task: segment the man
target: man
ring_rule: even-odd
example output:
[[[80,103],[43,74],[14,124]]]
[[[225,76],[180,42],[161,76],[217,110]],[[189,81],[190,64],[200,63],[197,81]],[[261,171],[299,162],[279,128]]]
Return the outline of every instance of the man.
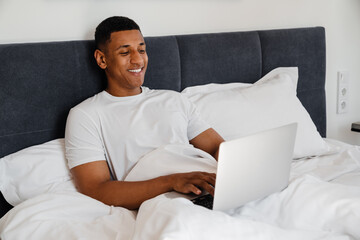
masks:
[[[214,194],[215,174],[203,172],[180,173],[137,182],[125,182],[124,178],[140,158],[149,152],[165,144],[190,144],[209,153],[217,159],[219,144],[224,140],[198,116],[193,105],[178,92],[163,90],[151,90],[142,86],[147,67],[148,59],[146,51],[146,45],[138,25],[130,19],[123,17],[111,17],[103,21],[96,29],[95,35],[96,49],[94,55],[99,67],[105,71],[107,79],[107,89],[79,104],[71,110],[68,117],[65,136],[66,154],[76,186],[80,192],[99,200],[109,205],[121,206],[130,209],[136,209],[146,200],[166,192],[173,191],[200,194],[202,189]]]

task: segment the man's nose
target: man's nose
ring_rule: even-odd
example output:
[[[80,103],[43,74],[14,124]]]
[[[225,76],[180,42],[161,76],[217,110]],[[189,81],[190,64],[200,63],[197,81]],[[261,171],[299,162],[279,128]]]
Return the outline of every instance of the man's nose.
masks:
[[[134,52],[131,56],[130,62],[133,64],[143,64],[143,60],[144,61],[140,53],[136,51],[137,52]]]

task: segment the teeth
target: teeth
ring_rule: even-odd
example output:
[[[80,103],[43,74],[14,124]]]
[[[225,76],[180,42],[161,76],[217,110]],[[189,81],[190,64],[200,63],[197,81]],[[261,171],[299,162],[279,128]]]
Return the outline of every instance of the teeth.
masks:
[[[130,69],[127,71],[135,73],[138,73],[142,70],[140,69]]]

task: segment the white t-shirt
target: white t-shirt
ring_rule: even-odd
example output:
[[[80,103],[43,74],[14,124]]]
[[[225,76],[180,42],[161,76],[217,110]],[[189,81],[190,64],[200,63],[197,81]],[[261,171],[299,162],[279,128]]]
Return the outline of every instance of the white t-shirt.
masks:
[[[142,87],[142,93],[138,95],[125,97],[115,97],[104,91],[88,99],[71,109],[67,120],[65,136],[66,157],[70,168],[83,164],[95,161],[106,160],[110,169],[113,179],[118,180],[123,180],[127,174],[142,156],[163,145],[170,144],[189,144],[189,141],[210,127],[209,125],[201,119],[192,103],[178,92],[166,90],[151,90],[146,87]]]

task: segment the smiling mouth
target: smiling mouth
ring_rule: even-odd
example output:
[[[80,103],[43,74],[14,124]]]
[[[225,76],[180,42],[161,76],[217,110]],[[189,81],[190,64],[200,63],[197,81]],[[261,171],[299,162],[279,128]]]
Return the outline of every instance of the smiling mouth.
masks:
[[[140,69],[129,69],[128,71],[133,73],[137,73],[141,72],[142,68],[138,68]]]

